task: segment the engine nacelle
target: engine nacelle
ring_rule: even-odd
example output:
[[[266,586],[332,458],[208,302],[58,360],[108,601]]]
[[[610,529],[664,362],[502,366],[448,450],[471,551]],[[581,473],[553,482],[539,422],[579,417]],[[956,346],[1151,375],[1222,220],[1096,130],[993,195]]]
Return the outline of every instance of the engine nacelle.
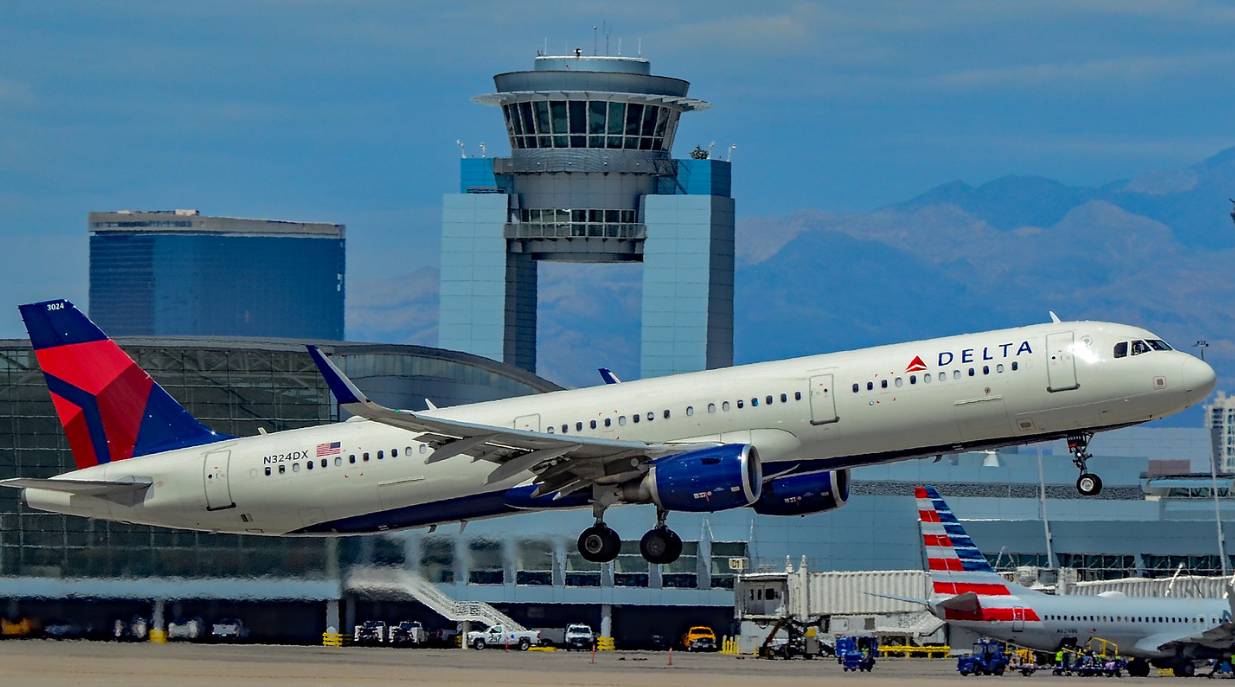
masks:
[[[780,477],[771,480],[765,484],[761,496],[752,507],[757,513],[767,515],[803,515],[831,510],[841,507],[848,501],[850,481],[849,469],[835,471],[829,471]]]
[[[759,500],[762,492],[762,468],[758,453],[754,446],[746,444],[728,444],[670,456],[657,460],[642,480],[622,487],[623,500],[636,503],[653,503],[663,510],[694,512],[709,512],[749,506]]]

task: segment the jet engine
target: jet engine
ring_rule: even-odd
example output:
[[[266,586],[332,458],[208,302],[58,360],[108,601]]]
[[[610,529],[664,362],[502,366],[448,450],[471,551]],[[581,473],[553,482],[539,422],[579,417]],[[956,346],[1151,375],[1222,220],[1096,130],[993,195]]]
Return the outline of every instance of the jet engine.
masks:
[[[760,499],[762,488],[762,468],[758,453],[754,446],[746,444],[728,444],[664,457],[653,463],[647,474],[638,481],[622,486],[622,500],[634,503],[654,503],[661,509],[670,511],[709,512],[749,506]]]
[[[757,513],[767,515],[803,515],[831,510],[841,507],[848,501],[850,482],[849,469],[785,476],[770,480],[764,485],[761,496],[752,506]]]

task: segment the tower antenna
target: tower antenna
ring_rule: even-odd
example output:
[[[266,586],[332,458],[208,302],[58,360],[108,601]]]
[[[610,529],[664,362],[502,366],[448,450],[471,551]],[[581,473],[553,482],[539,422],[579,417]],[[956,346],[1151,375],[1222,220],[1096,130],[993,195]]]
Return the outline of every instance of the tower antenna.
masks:
[[[621,57],[622,53],[622,39],[620,36],[617,41],[617,56]]]
[[[598,28],[595,24],[592,28],[593,30],[593,56],[597,56],[598,44]]]
[[[642,58],[642,41],[641,37],[637,37],[637,56]]]

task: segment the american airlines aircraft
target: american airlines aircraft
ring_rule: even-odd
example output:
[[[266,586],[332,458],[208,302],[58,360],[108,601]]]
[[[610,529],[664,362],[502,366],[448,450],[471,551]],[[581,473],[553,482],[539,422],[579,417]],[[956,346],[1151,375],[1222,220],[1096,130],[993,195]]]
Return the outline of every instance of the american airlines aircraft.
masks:
[[[901,599],[925,604],[938,618],[984,635],[1041,651],[1055,652],[1060,646],[1083,646],[1095,637],[1117,644],[1119,654],[1134,658],[1127,669],[1133,676],[1148,676],[1150,665],[1173,669],[1177,676],[1192,676],[1196,659],[1230,657],[1235,644],[1235,626],[1232,622],[1233,599],[1132,598],[1116,592],[1095,596],[1053,596],[1012,583],[997,575],[934,487],[915,488],[923,546],[934,592],[929,600]]]
[[[652,563],[670,563],[680,555],[683,542],[665,523],[671,511],[705,512],[746,507],[767,515],[801,515],[838,508],[847,501],[850,467],[1068,436],[1084,493],[1098,493],[1101,479],[1085,470],[1089,440],[1096,431],[1132,425],[1175,413],[1203,399],[1215,385],[1214,372],[1206,363],[1170,347],[1145,329],[1112,323],[1054,321],[1045,324],[657,378],[418,412],[385,408],[366,398],[318,348],[308,348],[349,421],[242,438],[219,434],[199,423],[70,302],[57,300],[19,307],[79,469],[50,479],[15,478],[0,485],[21,488],[28,507],[100,519],[215,532],[328,536],[376,532],[502,515],[524,510],[591,506],[596,522],[579,536],[579,550],[591,562],[615,559],[622,539],[603,522],[606,508],[618,504],[656,504],[657,521],[641,540],[641,553]]]

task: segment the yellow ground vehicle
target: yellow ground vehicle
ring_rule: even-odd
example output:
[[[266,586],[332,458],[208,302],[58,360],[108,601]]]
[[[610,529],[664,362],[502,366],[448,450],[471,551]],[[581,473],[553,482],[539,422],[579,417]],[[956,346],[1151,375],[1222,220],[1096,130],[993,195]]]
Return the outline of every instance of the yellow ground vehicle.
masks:
[[[693,626],[682,636],[682,647],[688,651],[718,651],[718,646],[716,636],[714,632],[711,628],[704,626]]]

